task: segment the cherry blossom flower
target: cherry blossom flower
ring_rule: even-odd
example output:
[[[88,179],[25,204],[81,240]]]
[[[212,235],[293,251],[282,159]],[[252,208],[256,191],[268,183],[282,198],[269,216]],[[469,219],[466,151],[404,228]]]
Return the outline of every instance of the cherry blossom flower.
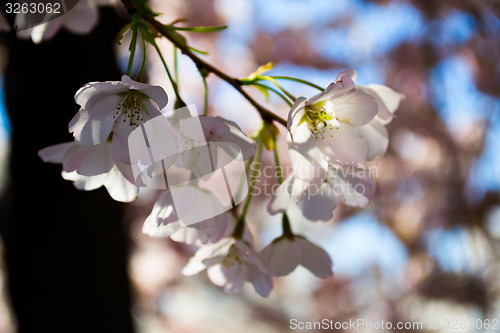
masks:
[[[131,132],[141,124],[156,117],[164,117],[159,110],[167,105],[168,98],[162,87],[137,82],[124,75],[121,81],[93,82],[87,84],[78,90],[75,96],[75,101],[82,107],[69,124],[69,130],[74,136],[77,143],[81,145],[94,145],[102,143],[111,138],[114,153],[116,157],[125,163],[132,164],[138,161],[131,161],[128,146],[128,138]],[[171,126],[165,130],[174,131]]]
[[[89,191],[105,186],[111,197],[115,200],[125,202],[130,202],[136,199],[138,194],[138,187],[129,180],[134,178],[132,174],[131,167],[113,158],[111,143],[107,141],[101,144],[92,146],[82,146],[72,142],[63,143],[47,147],[39,151],[39,155],[44,162],[55,163],[59,163],[63,165],[62,175],[64,179],[73,181],[76,188],[82,190]]]
[[[260,257],[246,241],[229,237],[226,237],[217,243],[205,245],[200,248],[190,260],[183,270],[184,275],[194,275],[206,269],[210,280],[216,285],[223,287],[224,291],[230,294],[234,294],[240,292],[243,287],[245,282],[250,282],[253,286],[256,292],[263,297],[267,297],[272,289],[272,277],[265,267]]]
[[[394,113],[404,96],[385,86],[380,85],[358,86],[354,84],[356,73],[351,70],[339,74],[335,82],[322,92],[308,100],[302,97],[298,98],[288,115],[288,123],[290,147],[289,151],[294,172],[286,179],[268,206],[268,211],[272,214],[285,212],[291,204],[297,206],[305,217],[312,221],[322,220],[327,221],[331,219],[339,198],[348,206],[366,207],[375,189],[374,179],[363,163],[384,154],[388,145],[388,135],[385,125],[391,121]]]
[[[220,117],[198,116],[187,107],[180,109],[175,109],[174,116],[168,119],[177,133],[178,149],[179,154],[175,160],[177,166],[191,170],[197,178],[204,177],[217,169],[217,166],[222,167],[234,160],[245,161],[256,153],[256,145],[255,141],[247,136],[236,123]],[[163,167],[159,162],[149,168],[149,175],[156,176],[165,171]]]
[[[339,199],[348,206],[361,207],[367,206],[375,190],[375,182],[369,170],[361,164],[356,166],[329,162],[318,149],[311,149],[303,153],[291,148],[290,155],[294,172],[288,176],[278,189],[268,206],[268,212],[273,215],[286,212],[291,205],[298,207],[304,217],[311,221],[328,221],[332,219],[334,209],[338,206]]]
[[[322,278],[326,278],[333,275],[332,268],[332,262],[328,254],[320,247],[307,240],[305,237],[293,235],[289,237],[283,236],[274,240],[260,252],[261,257],[269,271],[274,276],[285,276],[291,273],[298,265],[302,265],[318,277]]]
[[[329,160],[353,164],[371,160],[376,156],[383,155],[388,145],[387,132],[383,126],[392,120],[393,114],[404,96],[385,86],[379,85],[372,85],[365,87],[354,85],[355,71],[351,70],[339,74],[335,82],[331,84],[322,92],[308,100],[303,97],[297,99],[288,116],[288,127],[292,141],[299,150],[306,149],[312,146],[318,147]]]
[[[226,214],[220,214],[222,207],[218,199],[210,192],[195,186],[186,186],[183,198],[182,205],[174,205],[174,201],[169,190],[164,191],[158,198],[150,214],[145,221],[142,232],[153,237],[170,237],[172,240],[198,246],[209,243],[214,243],[218,241],[223,237],[227,227]],[[204,204],[203,213],[212,217],[197,223],[187,224],[181,219],[190,220],[197,217],[189,216],[200,212],[195,205],[201,202]]]

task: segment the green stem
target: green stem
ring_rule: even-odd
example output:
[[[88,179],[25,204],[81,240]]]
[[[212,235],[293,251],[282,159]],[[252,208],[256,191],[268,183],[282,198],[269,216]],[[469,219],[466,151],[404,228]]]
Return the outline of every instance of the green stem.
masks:
[[[258,79],[265,80],[269,81],[276,85],[288,98],[294,102],[295,102],[296,98],[290,93],[278,84],[274,78],[269,76],[259,75],[256,78]]]
[[[135,55],[136,46],[137,34],[137,27],[135,26],[132,31],[132,35],[131,40],[129,47],[130,54],[127,68],[127,76],[131,76],[133,66],[133,62]]]
[[[291,226],[288,217],[286,213],[283,214],[282,223],[283,237],[288,237],[286,238],[293,239],[294,237],[294,235],[291,229]]]
[[[142,15],[143,20],[151,25],[152,28],[165,37],[184,54],[190,58],[197,66],[198,68],[202,68],[209,73],[211,72],[235,88],[249,103],[253,105],[260,114],[263,120],[270,122],[275,121],[281,124],[285,127],[287,126],[286,120],[277,115],[254,100],[242,87],[243,85],[241,81],[224,73],[212,65],[203,60],[193,53],[189,46],[184,43],[172,34],[168,27],[159,22],[153,17],[143,11],[135,5],[133,1],[129,0],[121,0],[124,4],[130,14],[139,11]]]
[[[325,88],[322,88],[322,87],[308,81],[302,79],[285,76],[270,76],[271,78],[276,79],[281,79],[286,80],[293,81],[307,85],[317,89],[324,92]]]
[[[206,76],[202,75],[202,77],[204,88],[204,108],[203,115],[205,115],[205,117],[208,113],[208,87],[206,79]]]
[[[272,91],[280,97],[291,107],[293,106],[293,103],[284,95],[277,90],[273,88],[263,84],[256,82],[252,83],[251,84],[251,85],[256,86],[258,86]]]
[[[146,67],[147,59],[147,52],[146,41],[141,31],[142,46],[143,48],[143,56],[141,66],[138,75],[138,81],[141,82],[143,81],[143,75]]]
[[[179,86],[179,82],[178,65],[178,56],[177,47],[174,46],[173,48],[174,50],[174,58],[173,56],[174,64],[174,70],[175,80],[177,84],[178,88]]]
[[[277,144],[277,140],[275,135],[273,135],[274,143],[274,155],[276,167],[277,171],[278,170],[277,174],[278,178],[278,182],[280,185],[282,184],[284,179],[283,175],[283,171],[281,166],[278,152]]]
[[[257,153],[254,161],[254,165],[252,173],[250,180],[249,188],[246,200],[240,217],[234,232],[233,233],[233,237],[237,238],[241,238],[242,236],[246,217],[252,197],[253,191],[255,187],[255,182],[258,175],[258,172],[260,168],[260,163],[262,154],[263,146],[263,142],[262,138],[258,137],[259,142],[258,144]]]
[[[178,88],[177,84],[173,78],[168,67],[159,47],[155,40],[153,39],[151,43],[155,49],[159,56],[165,69],[170,82],[173,88],[176,97],[178,101],[185,105],[185,104],[180,95],[178,91]]]

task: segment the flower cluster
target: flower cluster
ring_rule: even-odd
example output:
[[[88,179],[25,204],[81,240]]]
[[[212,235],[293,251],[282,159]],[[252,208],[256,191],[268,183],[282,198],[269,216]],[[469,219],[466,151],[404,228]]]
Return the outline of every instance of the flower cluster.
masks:
[[[269,201],[268,210],[271,214],[283,213],[283,234],[259,251],[254,250],[251,234],[244,221],[249,199],[236,222],[227,212],[252,194],[252,185],[244,187],[244,194],[228,177],[225,169],[240,170],[239,183],[246,178],[245,160],[252,158],[258,165],[263,145],[270,146],[277,130],[274,125],[266,124],[256,137],[260,145],[244,134],[237,124],[220,117],[200,116],[189,107],[174,110],[172,117],[166,118],[161,111],[168,103],[167,95],[161,87],[137,82],[124,74],[121,81],[88,83],[75,94],[75,101],[81,107],[68,126],[75,140],[42,149],[39,154],[43,161],[62,164],[64,179],[71,180],[78,189],[91,190],[104,186],[114,200],[129,202],[138,197],[140,187],[163,189],[143,227],[143,232],[153,237],[164,237],[200,248],[182,270],[187,276],[206,270],[211,281],[229,293],[238,293],[248,281],[259,295],[267,297],[272,289],[273,277],[288,275],[300,264],[319,278],[332,276],[332,261],[325,251],[302,236],[293,234],[287,213],[291,205],[297,206],[305,218],[311,221],[329,221],[340,198],[346,205],[365,207],[373,194],[375,181],[364,163],[384,154],[388,143],[387,125],[403,96],[382,85],[358,86],[354,83],[355,71],[347,71],[340,74],[326,90],[308,100],[302,97],[297,99],[288,116],[289,151],[294,171],[280,184],[280,191]],[[210,189],[226,184],[228,195],[217,194]],[[212,179],[215,183],[207,185]]]
[[[297,206],[306,219],[328,221],[333,217],[333,211],[337,206],[339,198],[348,206],[366,207],[375,189],[374,179],[364,163],[384,154],[388,145],[388,135],[385,125],[389,123],[404,96],[383,85],[358,86],[354,82],[357,72],[350,70],[339,74],[335,82],[329,85],[324,91],[309,99],[302,97],[297,99],[288,116],[290,156],[294,171],[281,186],[279,193],[273,198],[268,207],[268,211],[272,214],[285,212],[291,204]]]

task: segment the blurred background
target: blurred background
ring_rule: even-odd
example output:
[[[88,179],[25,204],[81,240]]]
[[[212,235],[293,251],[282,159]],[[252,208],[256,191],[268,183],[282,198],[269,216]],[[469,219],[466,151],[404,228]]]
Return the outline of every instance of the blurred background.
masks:
[[[12,113],[9,91],[24,96],[42,88],[38,85],[27,86],[26,80],[39,80],[27,69],[29,58],[34,71],[56,54],[71,58],[75,73],[95,66],[109,67],[97,53],[112,52],[112,40],[124,22],[114,10],[104,12],[94,35],[78,38],[62,32],[52,41],[38,46],[4,37],[1,55],[5,88],[22,69],[25,75],[17,87],[6,89],[2,108],[1,144],[3,192],[2,207],[7,211],[1,225],[6,259],[1,278],[0,332],[39,332],[62,319],[57,310],[74,319],[76,306],[94,332],[100,331],[102,320],[109,320],[110,332],[162,333],[167,332],[288,332],[290,319],[310,321],[326,318],[338,321],[361,318],[370,321],[417,321],[425,323],[448,320],[500,319],[500,108],[500,1],[493,0],[393,1],[329,0],[155,0],[151,7],[164,14],[159,19],[166,23],[186,17],[189,25],[230,25],[227,30],[215,33],[185,33],[192,46],[210,53],[205,59],[235,77],[245,77],[267,62],[276,64],[270,74],[295,76],[326,87],[340,71],[350,68],[358,70],[357,84],[382,83],[406,95],[389,127],[390,143],[387,154],[369,165],[377,180],[377,192],[368,208],[360,211],[340,205],[335,212],[334,220],[327,223],[310,223],[290,214],[293,229],[326,249],[334,261],[334,276],[321,281],[300,267],[289,276],[275,279],[271,297],[263,300],[249,287],[237,296],[227,295],[208,281],[205,272],[195,277],[182,277],[181,270],[195,249],[166,239],[156,240],[142,234],[140,229],[155,200],[155,193],[146,193],[130,205],[115,205],[102,189],[89,193],[79,193],[59,176],[60,166],[33,167],[38,148],[71,139],[64,126],[77,110],[72,94],[87,81],[119,79],[119,68],[107,77],[99,69],[68,82],[68,94],[43,92],[39,100],[48,100],[46,106],[27,110],[32,117],[55,119],[59,108],[62,116],[50,131],[59,131],[61,139],[50,139],[39,122]],[[249,136],[260,127],[260,117],[232,87],[211,76],[209,80],[209,113],[236,121]],[[45,204],[32,211],[47,215],[19,223],[19,207],[14,200],[42,201],[31,193],[30,185],[46,178],[45,194],[59,192],[67,199],[66,212],[57,228],[53,213]],[[270,198],[262,196],[252,201],[250,227],[256,238],[258,250],[280,234],[280,218],[267,215],[265,208]],[[187,58],[179,57],[180,92],[186,102],[203,109],[203,85],[195,66]],[[170,96],[174,96],[160,62],[153,54],[149,59],[149,81],[164,86]],[[289,108],[272,95],[269,100],[248,88],[257,99],[285,118]],[[317,92],[303,85],[283,83],[294,95],[309,97]],[[287,165],[286,130],[280,126],[280,154]],[[59,89],[65,70],[50,68],[55,84],[47,89]],[[460,328],[456,329],[412,330],[416,332],[476,332],[482,329]],[[88,54],[74,55],[67,43],[76,38],[78,51],[88,42]],[[59,233],[49,251],[39,235]],[[174,51],[164,39],[160,45],[171,65]],[[114,51],[121,67],[128,55],[118,48]],[[103,220],[97,207],[118,212]],[[74,215],[90,208],[88,216],[79,223]],[[16,179],[14,166],[23,164],[26,171]],[[38,326],[25,325],[40,310]],[[99,49],[93,44],[97,39],[110,44],[106,49]],[[68,296],[61,286],[81,290]],[[30,150],[32,164],[20,161]],[[272,154],[264,155],[264,163],[273,165]],[[61,270],[57,259],[74,268]],[[62,98],[68,100],[66,109],[57,106]],[[92,203],[83,203],[90,195],[98,195]],[[86,276],[78,285],[67,281]],[[26,148],[16,146],[16,133]],[[42,251],[43,258],[34,257],[32,251]],[[42,85],[49,77],[48,71],[40,79]],[[93,296],[81,301],[84,294],[94,292]],[[262,184],[277,182],[272,179],[262,179]],[[105,279],[106,283],[95,283],[91,279]],[[23,178],[26,185],[14,190]],[[112,326],[118,321],[128,328]],[[60,244],[71,248],[71,256]],[[26,139],[35,135],[41,142]],[[34,132],[26,132],[31,123]]]

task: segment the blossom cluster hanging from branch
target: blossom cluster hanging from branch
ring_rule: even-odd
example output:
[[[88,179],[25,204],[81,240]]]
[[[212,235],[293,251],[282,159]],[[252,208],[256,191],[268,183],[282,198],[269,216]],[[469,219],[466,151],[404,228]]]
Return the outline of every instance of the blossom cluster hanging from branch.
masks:
[[[120,81],[90,82],[76,92],[75,99],[80,108],[67,127],[75,140],[42,149],[39,154],[43,161],[62,164],[64,179],[72,181],[77,189],[88,191],[104,186],[115,201],[130,202],[135,200],[143,189],[158,189],[162,191],[144,224],[143,232],[154,237],[167,237],[199,248],[183,270],[184,275],[192,275],[206,269],[211,281],[229,293],[238,293],[246,282],[251,283],[258,294],[267,297],[271,291],[274,277],[289,275],[299,264],[321,278],[332,276],[332,261],[326,251],[303,236],[294,233],[292,226],[294,217],[289,210],[293,205],[309,221],[330,221],[339,202],[352,207],[366,207],[375,191],[375,180],[365,163],[385,154],[389,140],[386,128],[404,96],[383,85],[356,86],[356,72],[352,70],[342,71],[326,89],[300,78],[267,75],[273,64],[263,65],[247,77],[239,78],[228,75],[203,59],[200,51],[190,46],[182,32],[210,32],[222,30],[228,27],[186,27],[160,23],[146,0],[121,0],[130,16],[130,23],[121,30],[117,39],[120,44],[125,33],[131,34],[127,70]],[[263,150],[273,151],[279,189],[266,199],[268,214],[281,215],[282,234],[260,250],[256,249],[248,224],[250,202],[255,195]],[[208,90],[207,77],[212,74],[231,85],[260,115],[263,124],[257,133],[249,138],[236,123],[218,116],[208,116]],[[194,62],[204,84],[205,101],[202,114],[198,114],[195,106],[187,106],[178,88],[177,75],[173,75],[156,41],[165,38],[179,51]],[[97,20],[97,7],[107,1],[81,0],[67,15],[80,15],[81,20],[66,20],[64,15],[21,32],[20,37],[30,37],[37,43],[50,39],[62,26],[75,33],[85,33],[91,30]],[[158,54],[174,92],[169,98],[163,88],[145,83],[148,54],[152,49]],[[285,120],[247,93],[247,87],[254,88],[266,95],[275,94],[291,109]],[[283,177],[277,143],[280,126],[288,132],[288,146],[293,172]],[[295,96],[281,85],[281,81],[292,81],[317,89],[318,94],[309,98]],[[224,187],[226,196],[213,192],[213,186]],[[174,112],[168,117],[161,111],[170,105]],[[20,14],[15,22],[27,22],[27,15]],[[138,73],[133,73],[134,61],[140,61]]]

